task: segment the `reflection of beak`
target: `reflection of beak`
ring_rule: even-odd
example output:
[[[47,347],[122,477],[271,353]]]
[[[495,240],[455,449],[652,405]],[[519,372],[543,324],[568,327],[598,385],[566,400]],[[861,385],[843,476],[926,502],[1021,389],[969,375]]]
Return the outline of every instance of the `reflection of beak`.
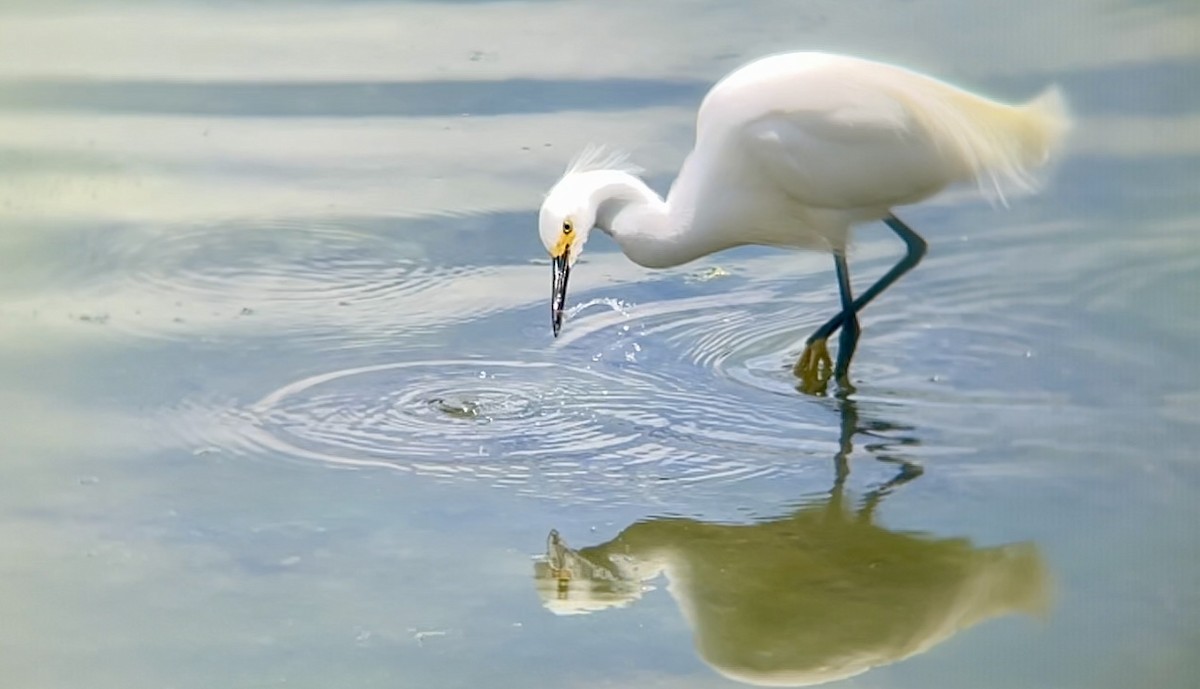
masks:
[[[567,285],[570,269],[568,259],[569,251],[564,251],[561,255],[552,259],[552,290],[551,305],[552,327],[554,337],[558,336],[562,326],[563,319]]]

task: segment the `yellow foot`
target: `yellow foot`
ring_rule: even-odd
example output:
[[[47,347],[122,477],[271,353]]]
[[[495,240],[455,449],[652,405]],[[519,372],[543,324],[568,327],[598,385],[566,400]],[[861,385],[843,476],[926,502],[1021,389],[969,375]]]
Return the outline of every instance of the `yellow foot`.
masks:
[[[832,376],[833,364],[828,352],[825,339],[818,339],[807,344],[793,371],[795,376],[800,379],[799,391],[814,395],[825,395],[827,384]]]

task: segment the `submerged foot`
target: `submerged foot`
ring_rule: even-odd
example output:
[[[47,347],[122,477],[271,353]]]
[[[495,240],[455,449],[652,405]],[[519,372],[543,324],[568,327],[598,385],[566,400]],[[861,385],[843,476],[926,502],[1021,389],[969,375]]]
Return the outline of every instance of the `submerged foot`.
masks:
[[[800,379],[799,390],[805,394],[820,395],[825,394],[828,382],[832,376],[833,364],[828,352],[825,338],[819,338],[811,341],[807,344],[793,371],[795,376]]]

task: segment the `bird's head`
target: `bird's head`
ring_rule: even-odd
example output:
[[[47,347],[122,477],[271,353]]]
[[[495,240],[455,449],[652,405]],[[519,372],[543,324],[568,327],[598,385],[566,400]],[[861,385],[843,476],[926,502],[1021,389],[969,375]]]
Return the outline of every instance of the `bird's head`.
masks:
[[[539,235],[552,260],[552,298],[551,305],[553,334],[557,336],[562,328],[568,276],[600,214],[601,220],[612,212],[613,208],[608,202],[615,198],[613,190],[622,187],[617,182],[627,183],[641,169],[629,163],[625,154],[602,147],[589,146],[571,161],[564,174],[550,190],[542,203],[539,218]]]
[[[552,296],[551,305],[553,334],[557,336],[561,330],[568,278],[571,268],[581,253],[590,231],[595,223],[596,214],[589,196],[577,182],[576,175],[569,174],[553,187],[542,204],[539,217],[539,231],[541,239],[552,260]]]

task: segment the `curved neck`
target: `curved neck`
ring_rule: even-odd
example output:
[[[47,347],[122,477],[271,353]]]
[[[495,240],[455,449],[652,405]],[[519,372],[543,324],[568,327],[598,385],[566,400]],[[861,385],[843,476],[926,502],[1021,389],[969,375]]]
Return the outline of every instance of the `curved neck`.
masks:
[[[595,226],[610,235],[620,246],[625,255],[639,265],[654,268],[668,267],[687,262],[701,255],[681,241],[690,224],[690,220],[673,213],[670,204],[634,175],[623,171],[611,170],[585,172],[591,185],[590,200],[596,211]]]

